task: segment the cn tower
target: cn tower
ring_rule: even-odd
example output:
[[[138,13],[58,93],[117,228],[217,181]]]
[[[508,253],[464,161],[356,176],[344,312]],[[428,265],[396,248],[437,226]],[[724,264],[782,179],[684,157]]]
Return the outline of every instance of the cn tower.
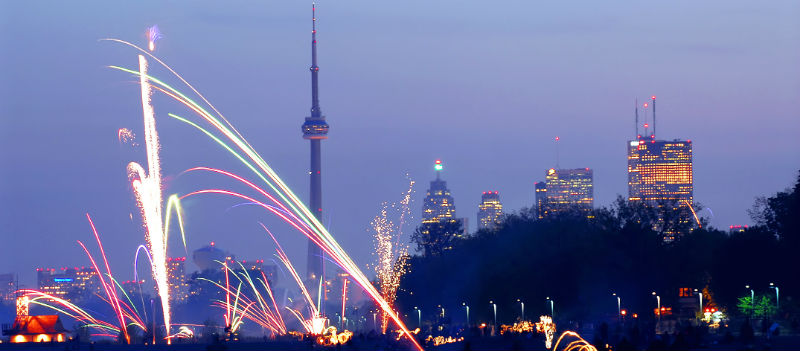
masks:
[[[310,141],[310,193],[309,208],[317,219],[322,223],[322,187],[321,164],[321,141],[327,138],[329,127],[321,113],[318,95],[318,74],[319,68],[317,64],[315,4],[312,4],[312,41],[311,45],[312,63],[310,68],[311,76],[312,105],[310,114],[302,125],[303,138]],[[324,276],[324,260],[322,251],[314,242],[309,239],[307,265],[307,279],[317,281]]]

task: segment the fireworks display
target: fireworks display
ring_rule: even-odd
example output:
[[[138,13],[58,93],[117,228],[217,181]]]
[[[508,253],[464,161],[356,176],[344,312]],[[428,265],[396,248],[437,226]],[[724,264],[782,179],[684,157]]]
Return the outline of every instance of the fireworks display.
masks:
[[[422,349],[418,342],[414,339],[400,318],[359,268],[328,231],[267,163],[250,145],[241,135],[206,99],[187,83],[190,88],[208,104],[220,117],[217,117],[179,91],[160,80],[147,74],[146,69],[146,62],[140,54],[140,62],[145,61],[145,69],[133,70],[115,66],[110,67],[138,76],[143,88],[143,102],[146,117],[150,100],[145,98],[145,91],[149,91],[151,82],[156,83],[151,87],[174,99],[196,113],[204,121],[212,126],[215,132],[221,134],[221,137],[186,118],[170,113],[169,116],[193,126],[232,154],[265,183],[271,192],[258,187],[244,178],[225,171],[199,167],[195,170],[203,170],[225,175],[246,185],[265,197],[270,204],[262,202],[250,196],[222,189],[208,189],[195,191],[182,197],[204,194],[220,194],[232,196],[247,200],[264,208],[289,224],[315,243],[339,266],[348,273],[355,282],[369,295],[406,335],[418,349]],[[140,204],[149,203],[142,209],[154,208],[155,200],[148,197],[147,202],[140,199]],[[154,262],[162,259],[151,250]],[[153,57],[152,55],[130,43],[125,43]],[[174,71],[158,59],[157,61],[174,73]],[[156,249],[164,249],[166,245],[162,242]],[[160,199],[160,193],[148,195]],[[148,156],[152,148],[148,143]],[[159,268],[154,264],[154,272]],[[186,81],[176,74],[181,81]],[[141,171],[140,178],[145,174]],[[150,221],[148,217],[148,228]]]
[[[540,322],[535,323],[536,331],[544,334],[546,339],[545,344],[546,348],[549,349],[551,348],[553,339],[556,331],[556,326],[551,317],[549,316],[540,316]]]
[[[394,310],[394,305],[401,278],[406,272],[408,253],[408,245],[403,243],[401,239],[405,222],[410,219],[410,203],[415,181],[409,180],[408,188],[404,193],[400,202],[389,205],[384,202],[380,213],[372,220],[371,225],[374,232],[375,250],[374,255],[378,258],[374,268],[376,272],[381,294],[384,300],[388,303],[390,308]],[[381,331],[385,334],[387,330],[390,316],[384,311],[381,315]],[[397,211],[397,222],[391,219]]]
[[[140,316],[135,306],[128,296],[113,277],[99,234],[90,216],[86,215],[99,248],[105,272],[102,271],[93,256],[83,242],[77,241],[88,257],[97,276],[104,296],[98,295],[101,300],[107,304],[114,312],[116,323],[105,321],[93,315],[88,311],[64,299],[40,291],[27,289],[20,290],[21,294],[28,297],[29,302],[55,310],[83,324],[87,328],[91,328],[97,331],[94,336],[120,337],[120,332],[126,343],[130,343],[130,336],[128,332],[128,327],[133,326],[143,331],[147,330],[146,324]],[[121,291],[127,302],[120,299],[117,288]]]
[[[597,348],[592,345],[581,337],[579,334],[572,331],[566,331],[561,334],[556,343],[553,349],[557,351],[559,346],[563,340],[568,337],[577,340],[574,340],[566,344],[562,350],[563,351],[597,351]]]

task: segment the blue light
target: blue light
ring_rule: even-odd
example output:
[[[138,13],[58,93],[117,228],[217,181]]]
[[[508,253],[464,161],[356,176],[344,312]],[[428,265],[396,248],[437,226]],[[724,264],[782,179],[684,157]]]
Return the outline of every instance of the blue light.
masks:
[[[54,278],[54,282],[72,282],[72,279],[70,278]]]

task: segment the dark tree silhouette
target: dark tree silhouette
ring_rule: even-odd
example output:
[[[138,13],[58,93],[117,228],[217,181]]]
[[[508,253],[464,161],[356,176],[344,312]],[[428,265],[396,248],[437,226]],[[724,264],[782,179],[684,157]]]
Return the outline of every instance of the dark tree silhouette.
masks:
[[[459,219],[432,223],[424,223],[418,227],[412,235],[412,240],[417,246],[417,250],[422,252],[426,256],[433,256],[442,254],[444,251],[452,249],[452,245],[461,235],[463,231],[463,224]]]

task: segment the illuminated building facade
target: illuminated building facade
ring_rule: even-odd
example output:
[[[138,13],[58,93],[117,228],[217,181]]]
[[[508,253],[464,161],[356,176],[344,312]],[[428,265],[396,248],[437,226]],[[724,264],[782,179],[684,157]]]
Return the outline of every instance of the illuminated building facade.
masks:
[[[173,303],[184,303],[188,297],[189,291],[189,284],[185,272],[185,265],[186,257],[179,257],[177,258],[168,258],[167,265],[167,273],[170,295],[170,301]]]
[[[423,204],[422,223],[435,223],[456,220],[455,215],[456,211],[453,197],[451,195],[450,191],[447,187],[446,181],[441,180],[440,176],[443,166],[440,160],[437,160],[434,167],[436,171],[436,179],[430,182],[430,187],[427,192]]]
[[[120,287],[121,285],[123,291],[130,297],[138,296],[143,295],[144,290],[144,286],[145,280],[131,280],[125,281],[120,282]]]
[[[567,169],[556,169],[552,168],[546,171],[546,179],[544,183],[540,182],[536,184],[536,188],[537,214],[540,219],[559,212],[578,211],[582,211],[590,213],[593,208],[594,199],[593,194],[593,171],[589,168]]]
[[[423,201],[422,220],[422,224],[420,228],[421,234],[427,237],[429,242],[440,242],[444,239],[443,242],[449,242],[450,237],[459,237],[465,235],[468,231],[466,218],[456,218],[456,210],[454,200],[447,186],[446,181],[441,180],[440,174],[443,168],[443,164],[440,160],[436,160],[434,167],[436,174],[436,179],[430,182],[430,186]],[[449,238],[431,238],[431,228],[436,227],[444,228],[453,225],[461,225],[461,232],[453,233],[441,233],[448,236]],[[443,250],[447,250],[451,247],[444,247]]]
[[[52,268],[37,268],[37,280],[39,290],[46,293],[66,300],[72,302],[76,302],[90,297],[101,292],[102,287],[99,281],[97,273],[94,269],[87,267],[77,268],[63,267],[59,270]]]
[[[503,213],[503,209],[499,197],[499,192],[495,191],[482,192],[481,202],[478,207],[479,209],[477,216],[478,220],[478,230],[491,229],[495,228],[501,219]]]
[[[546,205],[547,201],[547,190],[546,183],[541,181],[535,183],[535,203],[536,217],[539,219],[543,219],[547,214],[547,209]]]
[[[649,138],[641,138],[628,142],[628,177],[629,201],[647,201],[653,203],[661,201],[687,202],[690,206],[693,202],[693,175],[692,144],[690,140],[677,140],[668,141]]]
[[[15,302],[16,298],[17,280],[16,275],[12,273],[8,273],[4,274],[0,274],[0,303],[7,305],[11,305]]]

